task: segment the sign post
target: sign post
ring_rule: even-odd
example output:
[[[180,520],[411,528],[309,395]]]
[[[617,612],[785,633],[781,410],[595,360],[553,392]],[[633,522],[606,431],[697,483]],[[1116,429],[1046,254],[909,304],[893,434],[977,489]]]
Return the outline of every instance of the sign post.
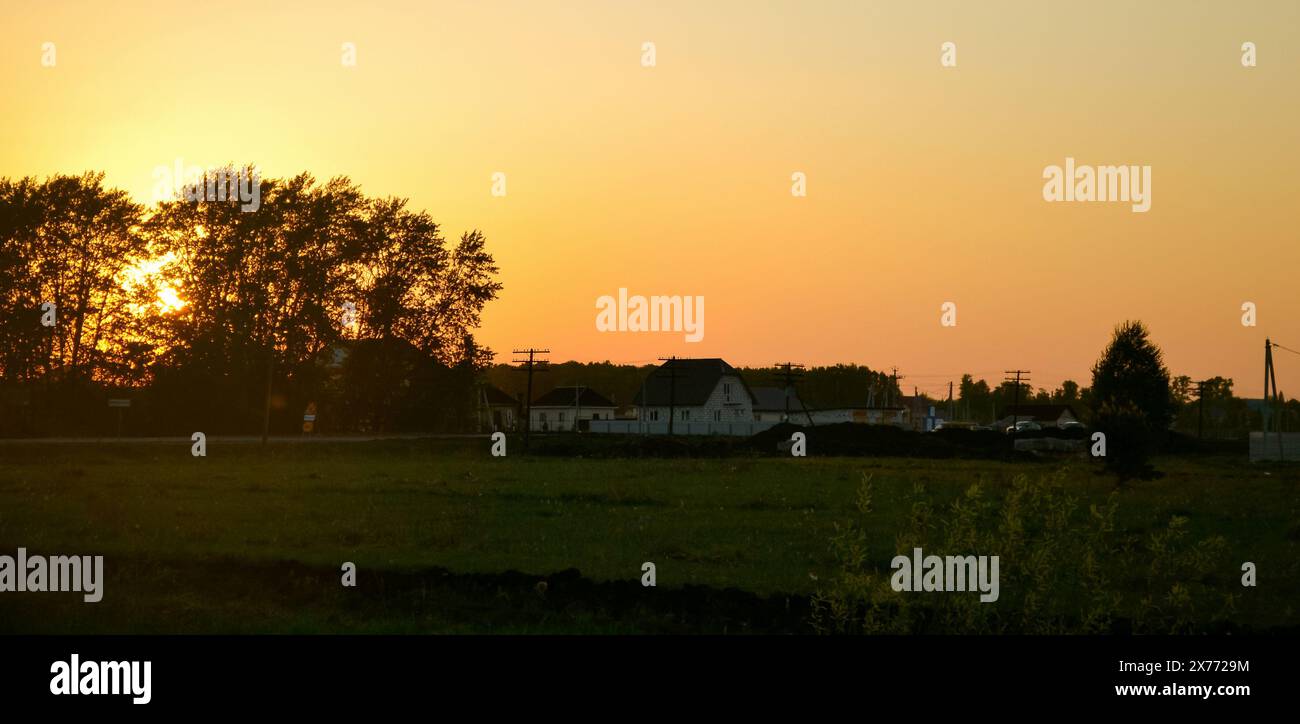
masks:
[[[314,429],[314,425],[316,418],[316,406],[314,402],[310,402],[305,410],[303,417],[303,425],[302,429],[304,434],[312,433]]]
[[[123,410],[131,406],[131,399],[109,399],[107,402],[109,408],[117,408],[116,425],[116,436],[120,438],[122,435]]]

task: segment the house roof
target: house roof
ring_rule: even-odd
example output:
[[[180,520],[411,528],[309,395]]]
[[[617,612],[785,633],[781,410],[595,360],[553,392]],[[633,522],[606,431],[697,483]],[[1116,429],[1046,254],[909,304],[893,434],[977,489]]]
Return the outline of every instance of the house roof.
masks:
[[[672,404],[679,406],[700,406],[707,401],[723,375],[736,376],[751,399],[753,395],[738,370],[719,358],[669,360],[649,374],[634,397],[634,404],[649,406],[669,406],[671,396]]]
[[[786,389],[777,387],[750,387],[753,398],[753,407],[754,411],[786,412]],[[794,412],[803,410],[803,405],[795,390],[791,390],[789,398],[789,411]]]
[[[539,397],[532,403],[534,407],[540,406],[559,407],[615,407],[614,403],[590,388],[582,386],[566,386],[564,387],[557,387]]]
[[[1078,418],[1077,414],[1070,404],[1033,404],[1029,405],[1008,406],[1003,412],[1002,417],[1009,417],[1014,415],[1023,418],[1032,418],[1036,420],[1055,420],[1060,418],[1062,414],[1068,412],[1071,417]]]
[[[518,405],[518,400],[493,385],[485,384],[483,387],[483,393],[488,405],[513,406]]]

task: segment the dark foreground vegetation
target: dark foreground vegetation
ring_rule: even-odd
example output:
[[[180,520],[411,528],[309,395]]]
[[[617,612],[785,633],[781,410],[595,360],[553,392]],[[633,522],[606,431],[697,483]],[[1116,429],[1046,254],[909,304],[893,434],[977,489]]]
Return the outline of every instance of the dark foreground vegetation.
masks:
[[[99,446],[11,444],[0,447],[0,552],[105,555],[104,599],[95,605],[64,593],[0,593],[0,630],[7,632],[841,632],[954,633],[1295,632],[1300,620],[1300,471],[1292,466],[1249,466],[1238,456],[1156,457],[1163,477],[1120,490],[1097,466],[1072,458],[1024,463],[999,460],[883,457],[571,458],[532,456],[488,457],[486,439],[270,446],[209,444],[207,458],[191,458],[188,444]],[[897,594],[888,587],[890,560],[918,544],[928,552],[1002,556],[1000,601],[981,605],[973,594]],[[340,586],[340,565],[357,564],[357,587]],[[1243,561],[1258,567],[1258,587],[1241,586]],[[656,563],[657,587],[642,587],[642,563]]]

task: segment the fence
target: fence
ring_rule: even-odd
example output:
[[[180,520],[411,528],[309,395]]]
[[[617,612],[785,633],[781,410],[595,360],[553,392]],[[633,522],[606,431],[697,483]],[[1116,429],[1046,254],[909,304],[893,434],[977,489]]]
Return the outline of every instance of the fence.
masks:
[[[696,422],[674,422],[672,429],[673,435],[712,435],[742,437],[747,437],[774,427],[779,422],[741,421],[726,422],[698,421]],[[668,435],[669,422],[643,422],[635,420],[591,420],[590,431],[596,433]]]
[[[1275,433],[1251,432],[1249,442],[1249,458],[1251,462],[1266,460],[1275,461],[1279,460],[1294,461],[1300,461],[1300,433]]]

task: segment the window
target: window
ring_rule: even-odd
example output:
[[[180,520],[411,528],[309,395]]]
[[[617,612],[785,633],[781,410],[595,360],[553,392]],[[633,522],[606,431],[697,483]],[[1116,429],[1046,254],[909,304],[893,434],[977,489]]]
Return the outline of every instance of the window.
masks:
[[[565,421],[566,417],[566,413],[564,412],[559,412],[558,415],[558,421],[563,422]]]
[[[680,411],[680,420],[685,421],[689,421],[689,410],[684,409]]]
[[[722,410],[714,410],[714,421],[720,422],[722,418]]]
[[[724,383],[723,386],[724,396],[726,401],[729,402],[732,400],[731,394],[731,390],[732,386],[730,383]]]

